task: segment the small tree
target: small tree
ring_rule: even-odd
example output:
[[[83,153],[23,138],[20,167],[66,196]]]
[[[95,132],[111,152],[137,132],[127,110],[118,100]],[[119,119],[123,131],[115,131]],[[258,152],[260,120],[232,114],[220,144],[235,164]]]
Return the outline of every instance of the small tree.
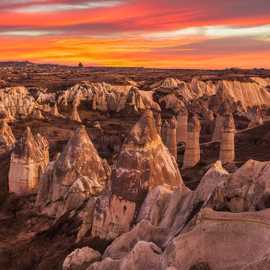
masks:
[[[83,68],[84,67],[82,63],[80,62],[78,65],[79,68]]]

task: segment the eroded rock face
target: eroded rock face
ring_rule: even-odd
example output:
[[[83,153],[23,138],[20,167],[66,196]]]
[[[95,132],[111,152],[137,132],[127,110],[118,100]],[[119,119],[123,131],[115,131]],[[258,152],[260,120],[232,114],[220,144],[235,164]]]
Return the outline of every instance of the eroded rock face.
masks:
[[[9,149],[13,148],[14,144],[15,144],[16,140],[13,134],[12,130],[5,120],[0,120],[0,147],[3,147],[8,150]]]
[[[146,270],[150,269],[161,270],[162,268],[162,258],[161,256],[162,252],[160,248],[153,243],[141,241],[139,241],[134,247],[130,253],[126,256],[120,260],[114,260],[110,258],[106,258],[106,259],[100,262],[94,264],[87,269],[90,270],[113,270],[111,269],[120,270]]]
[[[203,209],[196,219],[196,225],[189,231],[176,237],[170,245],[166,249],[164,255],[165,265],[174,267],[180,270],[186,270],[199,263],[207,263],[210,269],[221,270],[229,269],[236,270],[258,260],[267,254],[270,240],[269,221],[270,213],[268,209],[260,212],[234,214],[225,212],[216,212],[210,209]],[[249,241],[246,240],[248,236]]]
[[[169,124],[167,131],[167,137],[166,144],[169,150],[173,157],[177,160],[177,129],[176,131],[177,123],[175,117],[172,117],[172,119],[170,119]]]
[[[182,142],[182,143],[186,143],[187,142],[187,138],[188,120],[188,113],[186,109],[184,109],[178,114],[177,119],[177,143]]]
[[[59,112],[58,108],[57,103],[54,103],[53,107],[51,109],[51,115],[55,117],[63,117]]]
[[[152,114],[149,110],[141,118],[131,131],[129,136],[123,146],[114,166],[112,174],[112,193],[125,199],[136,202],[143,201],[146,193],[153,188],[159,185],[166,185],[170,188],[184,188],[183,182],[175,160],[171,158],[170,154],[162,142],[156,130],[154,119]]]
[[[252,211],[269,207],[270,197],[269,187],[270,163],[268,162],[262,162],[250,160],[240,168],[234,173],[230,175],[224,186],[219,187],[215,193],[216,207],[228,209],[233,212]]]
[[[112,85],[105,83],[100,83],[82,82],[64,91],[62,95],[58,99],[58,101],[61,106],[67,106],[72,103],[75,97],[79,97],[80,101],[88,102],[93,111],[110,112],[119,112],[125,110],[135,112],[142,112],[147,109],[152,109],[157,111],[161,110],[160,109],[159,105],[153,101],[152,92],[150,91],[142,91],[131,85],[119,86],[121,85]]]
[[[45,118],[42,113],[41,110],[37,109],[35,109],[32,114],[32,118],[38,120],[44,120]]]
[[[0,94],[0,106],[6,113],[7,111],[11,118],[21,117],[26,117],[32,113],[33,109],[37,106],[33,97],[29,93],[27,88],[23,87],[10,87],[12,88],[7,88],[1,89]]]
[[[72,112],[70,118],[73,122],[74,121],[81,123],[81,119],[77,109],[77,105],[75,103],[73,106]]]
[[[101,193],[104,189],[107,183],[109,174],[109,170],[107,165],[99,156],[88,135],[84,126],[81,126],[74,134],[72,138],[70,139],[63,152],[55,162],[55,163],[48,167],[40,184],[39,191],[36,204],[45,212],[50,215],[60,216],[67,211],[80,207],[85,200],[92,196],[95,196]]]
[[[212,141],[216,141],[220,142],[221,140],[222,135],[224,128],[224,117],[222,115],[218,114],[217,115],[215,119],[215,124],[214,131],[212,137]]]
[[[32,133],[29,126],[21,139],[17,142],[11,156],[9,175],[9,191],[18,194],[18,195],[31,193],[36,191],[38,186],[39,180],[41,175],[44,171],[49,161],[49,145],[47,139],[38,134],[35,137]]]
[[[155,121],[152,112],[147,111],[133,128],[125,142],[113,167],[111,183],[111,195],[100,200],[99,207],[95,209],[92,233],[93,236],[109,239],[113,239],[119,235],[130,230],[130,227],[136,218],[136,212],[139,208],[144,200],[148,191],[160,185],[165,185],[168,189],[172,189],[186,190],[175,160],[171,155],[168,150],[163,144],[155,126]]]
[[[101,256],[99,252],[92,249],[88,247],[84,247],[84,248],[74,250],[73,252],[68,255],[64,261],[63,266],[63,270],[86,270],[90,265],[99,260],[100,260]]]

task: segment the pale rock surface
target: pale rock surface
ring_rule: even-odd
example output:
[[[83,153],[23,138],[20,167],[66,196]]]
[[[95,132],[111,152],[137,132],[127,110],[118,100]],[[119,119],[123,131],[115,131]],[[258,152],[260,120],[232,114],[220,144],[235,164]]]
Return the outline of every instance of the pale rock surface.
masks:
[[[260,109],[257,108],[253,109],[250,113],[250,118],[249,116],[250,122],[248,126],[248,128],[253,128],[257,126],[263,125],[264,122],[262,112]]]
[[[167,145],[167,136],[169,125],[168,121],[166,120],[164,120],[162,124],[161,132],[161,136],[163,144],[166,145]]]
[[[158,186],[153,189],[149,191],[141,207],[138,215],[137,220],[138,223],[143,220],[148,220],[154,225],[158,225],[160,222],[161,216],[162,218],[164,214],[166,209],[166,205],[167,205],[173,192],[173,191],[169,189],[164,186]]]
[[[177,143],[181,143],[179,142],[185,143],[187,142],[187,138],[188,120],[188,113],[186,107],[179,112],[179,113],[177,117]]]
[[[248,108],[257,107],[270,106],[270,93],[263,87],[257,83],[252,82],[229,81],[223,80],[218,82],[217,89],[217,96],[224,100],[228,99],[236,103],[240,103],[246,112]]]
[[[92,196],[99,195],[104,189],[107,184],[109,173],[108,165],[100,158],[90,139],[84,126],[82,126],[76,130],[74,134],[70,139],[64,150],[55,163],[50,165],[40,183],[36,204],[41,208],[43,212],[49,215],[58,217],[68,211],[78,208],[88,199]]]
[[[161,246],[166,239],[168,232],[169,228],[162,228],[152,225],[149,221],[143,220],[135,226],[132,230],[128,232],[123,234],[114,240],[110,246],[106,250],[104,253],[103,258],[109,257],[115,260],[121,259],[125,257],[134,247],[137,243],[141,241],[152,242],[156,244],[157,246]]]
[[[5,120],[0,120],[0,146],[4,147],[6,149],[12,149],[15,144],[16,140],[14,136],[11,128],[7,123]]]
[[[115,112],[119,112],[125,109],[131,108],[135,112],[143,111],[149,108],[158,111],[160,110],[159,105],[153,101],[153,92],[149,91],[142,91],[131,85],[126,85],[122,86],[118,85],[112,85],[105,83],[93,83],[85,81],[64,91],[62,95],[60,95],[58,99],[58,103],[62,106],[68,106],[68,104],[72,103],[76,96],[79,96],[80,101],[86,101],[90,103],[93,110],[97,110],[103,112],[111,111]]]
[[[0,94],[0,108],[9,114],[10,118],[22,117],[26,117],[31,114],[34,109],[37,105],[34,99],[30,94],[27,88],[23,87],[10,87],[12,88],[7,88],[1,89]]]
[[[47,139],[38,134],[35,137],[32,133],[29,126],[21,139],[17,142],[11,156],[10,166],[9,173],[9,191],[15,193],[19,195],[24,194],[24,195],[36,191],[38,186],[40,177],[46,168],[49,161],[49,145]]]
[[[77,109],[77,106],[75,105],[73,105],[72,112],[70,118],[73,122],[74,121],[81,123],[81,119]]]
[[[177,159],[177,146],[176,131],[177,123],[175,117],[172,117],[169,122],[169,124],[167,132],[167,137],[166,144],[170,152],[175,159],[176,161]]]
[[[262,257],[269,253],[270,235],[269,225],[270,211],[266,210],[258,212],[240,213],[216,212],[207,208],[201,211],[197,218],[194,226],[191,230],[176,237],[166,249],[164,255],[164,262],[165,266],[172,266],[179,270],[186,270],[199,263],[207,263],[210,269],[221,270],[237,270],[251,263],[254,263],[257,259]]]
[[[163,185],[172,190],[177,188],[184,191],[186,188],[183,183],[182,179],[175,160],[170,154],[168,150],[163,144],[157,131],[155,125],[155,121],[151,111],[146,111],[131,131],[128,137],[123,145],[119,155],[113,167],[111,183],[111,195],[100,200],[99,207],[95,209],[92,236],[97,236],[108,239],[113,239],[125,232],[129,231],[133,222],[136,218],[135,213],[136,208],[141,206],[146,196],[147,192],[159,185]]]
[[[216,207],[226,208],[233,212],[254,211],[259,209],[263,209],[269,207],[270,199],[270,184],[269,180],[270,170],[270,162],[262,162],[251,160],[249,160],[241,167],[234,173],[230,175],[224,186],[220,186],[216,191],[214,198],[216,200]],[[220,202],[220,207],[217,203]]]
[[[222,135],[224,128],[224,117],[222,115],[218,114],[217,114],[215,118],[215,124],[214,131],[212,137],[212,141],[215,142],[215,141],[220,142],[221,140]]]
[[[131,252],[128,253],[125,257],[120,260],[114,260],[110,258],[107,258],[101,262],[95,263],[86,270],[145,270],[153,269],[158,270],[162,270],[162,250],[157,246],[153,243],[149,242],[139,241],[134,247]]]
[[[220,149],[219,158],[223,164],[230,163],[234,161],[235,157],[235,126],[234,119],[232,115],[233,114],[229,114],[224,117],[223,128],[220,145]]]
[[[54,103],[53,107],[51,109],[51,115],[55,117],[63,117],[59,112],[58,108],[57,103]]]
[[[42,113],[41,110],[37,109],[35,109],[32,114],[32,118],[38,120],[44,120],[45,118]]]
[[[184,155],[183,168],[191,168],[197,165],[197,164],[200,160],[200,132],[201,128],[200,121],[197,116],[198,115],[194,115],[188,124],[188,134],[186,146]]]
[[[99,252],[94,250],[93,249],[88,247],[83,247],[85,248],[77,249],[75,250],[66,257],[63,263],[63,270],[85,270],[92,264],[97,261],[101,259],[101,256]]]

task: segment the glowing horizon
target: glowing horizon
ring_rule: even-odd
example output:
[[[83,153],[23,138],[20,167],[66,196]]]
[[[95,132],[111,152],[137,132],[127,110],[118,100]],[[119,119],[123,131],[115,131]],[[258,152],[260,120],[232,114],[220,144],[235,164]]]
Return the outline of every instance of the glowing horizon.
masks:
[[[29,61],[43,63],[50,63],[75,65],[79,62],[91,66],[115,66],[175,68],[227,68],[231,67],[250,68],[270,68],[270,1],[260,0],[206,0],[202,1],[166,0],[77,0],[1,0],[0,5],[1,14],[0,21],[0,61]]]

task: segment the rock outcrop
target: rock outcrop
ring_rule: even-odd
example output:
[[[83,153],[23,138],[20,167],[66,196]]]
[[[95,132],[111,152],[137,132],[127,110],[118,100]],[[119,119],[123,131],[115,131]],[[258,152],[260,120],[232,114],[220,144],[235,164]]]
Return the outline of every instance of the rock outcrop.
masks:
[[[80,207],[86,200],[93,196],[99,195],[104,189],[108,181],[109,170],[107,164],[99,156],[88,135],[84,126],[82,126],[76,130],[74,134],[70,139],[63,152],[55,162],[48,167],[40,182],[36,205],[40,207],[43,212],[51,216],[60,216],[66,212]]]
[[[169,125],[167,131],[167,137],[166,144],[169,150],[173,157],[177,160],[177,146],[176,131],[177,123],[175,117],[172,117],[169,122]]]
[[[51,109],[51,115],[55,117],[63,117],[59,112],[58,108],[57,103],[54,103],[53,107]]]
[[[237,214],[225,212],[216,212],[210,209],[205,209],[197,216],[195,225],[191,230],[176,237],[166,249],[164,255],[164,269],[169,266],[174,267],[179,270],[196,269],[195,266],[201,264],[207,265],[210,269],[221,270],[230,269],[234,270],[241,269],[247,265],[255,262],[265,257],[269,252],[268,248],[270,240],[269,221],[270,210],[266,210],[258,212],[242,213]],[[248,237],[249,241],[245,241]]]
[[[222,137],[221,135],[220,151],[219,158],[223,164],[233,162],[235,158],[235,125],[233,116],[231,114],[225,116],[224,119]]]
[[[75,250],[66,257],[63,263],[63,270],[86,270],[89,266],[95,262],[100,260],[101,259],[101,255],[99,252],[92,249],[88,247],[83,247],[85,248],[77,249]]]
[[[167,120],[164,120],[162,124],[161,132],[161,136],[163,144],[167,145],[167,140],[168,136],[167,133],[168,135],[169,124]]]
[[[4,110],[6,113],[7,111],[10,116],[10,117],[15,118],[19,117],[24,118],[30,115],[35,107],[37,106],[34,99],[30,94],[27,88],[23,87],[10,87],[12,88],[7,88],[1,89],[0,94],[0,105]]]
[[[93,236],[109,239],[113,239],[125,232],[130,230],[130,227],[136,218],[136,212],[143,202],[148,191],[160,185],[164,185],[170,189],[186,190],[175,160],[171,155],[168,150],[163,144],[155,126],[155,121],[151,111],[146,111],[136,125],[134,126],[125,142],[115,163],[112,170],[111,191],[110,197],[99,201],[99,207],[95,209],[92,231]]]
[[[129,112],[142,112],[147,109],[152,109],[156,111],[160,111],[160,107],[157,103],[153,101],[153,91],[142,91],[131,85],[126,85],[122,86],[118,85],[113,85],[105,83],[93,83],[85,81],[70,88],[63,92],[63,94],[59,96],[58,103],[62,106],[67,106],[73,102],[75,98],[79,96],[80,101],[89,103],[92,110],[96,111],[107,112],[118,112],[122,111],[126,109]]]
[[[214,131],[212,137],[212,141],[215,142],[215,141],[219,142],[221,141],[222,133],[223,135],[224,125],[224,117],[222,115],[218,114],[217,114],[215,118],[215,124]]]
[[[81,119],[77,109],[77,106],[75,105],[73,105],[72,112],[70,118],[73,122],[74,121],[81,123]]]
[[[198,115],[194,115],[191,119],[188,124],[188,134],[186,146],[184,155],[183,168],[191,168],[197,165],[197,164],[200,160],[200,132],[201,128],[200,121],[197,116]]]
[[[213,198],[215,202],[215,209],[228,209],[233,212],[253,211],[269,207],[270,203],[269,181],[270,169],[270,162],[262,162],[250,160],[240,168],[234,173],[230,175],[228,179],[225,184],[221,186],[217,189]]]
[[[186,109],[182,109],[184,110],[180,111],[177,117],[177,143],[186,143],[187,141],[187,136],[188,130],[187,132],[188,126],[188,113]]]
[[[0,147],[3,147],[8,150],[13,148],[14,144],[15,144],[16,140],[13,134],[12,130],[5,120],[0,120]]]
[[[41,174],[43,173],[49,161],[49,147],[47,139],[38,134],[35,137],[32,133],[30,128],[28,127],[25,133],[21,139],[17,142],[11,156],[10,166],[9,173],[9,191],[15,193],[19,195],[24,195],[32,192],[36,192]]]
[[[32,118],[38,120],[44,120],[45,118],[42,113],[41,110],[37,109],[35,109],[32,114]]]

